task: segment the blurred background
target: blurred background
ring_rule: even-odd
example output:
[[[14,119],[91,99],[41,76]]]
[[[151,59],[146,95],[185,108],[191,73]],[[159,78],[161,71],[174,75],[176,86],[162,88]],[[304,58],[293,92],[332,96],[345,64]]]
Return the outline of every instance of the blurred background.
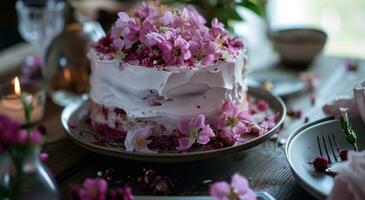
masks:
[[[325,48],[324,53],[328,55],[337,55],[351,57],[360,57],[365,58],[365,27],[363,23],[365,20],[365,1],[361,0],[349,0],[345,1],[341,0],[268,0],[266,8],[267,18],[270,27],[274,29],[291,26],[297,27],[306,26],[323,28],[329,37]],[[137,1],[125,1],[121,0],[117,1],[107,0],[76,0],[75,3],[85,16],[99,20],[104,25],[111,23],[116,19],[113,13],[118,9],[124,9]],[[17,16],[15,6],[15,0],[6,0],[1,2],[0,13],[0,51],[17,43],[23,42],[17,28]],[[244,23],[251,24],[250,29],[260,29],[260,27],[253,27],[257,22],[256,16],[252,16],[242,8],[239,13],[245,16],[246,21]],[[251,30],[244,30],[246,26],[236,27],[238,33],[250,34],[249,32],[257,34],[257,31]],[[216,1],[206,0],[206,2],[217,2]]]

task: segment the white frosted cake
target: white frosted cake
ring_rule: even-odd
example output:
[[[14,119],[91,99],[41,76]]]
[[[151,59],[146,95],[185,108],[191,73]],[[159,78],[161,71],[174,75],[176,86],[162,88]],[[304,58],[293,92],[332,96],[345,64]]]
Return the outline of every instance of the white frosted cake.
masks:
[[[143,4],[140,8],[133,12],[131,17],[124,12],[120,12],[110,34],[103,38],[93,46],[89,53],[92,69],[90,98],[91,96],[90,115],[92,127],[106,135],[107,139],[120,141],[127,151],[157,152],[167,150],[186,151],[199,148],[206,149],[218,148],[231,145],[239,141],[244,141],[242,134],[248,134],[254,130],[258,135],[269,129],[273,124],[262,127],[250,120],[253,113],[248,104],[246,94],[246,87],[244,83],[245,65],[245,53],[242,42],[236,38],[230,37],[222,24],[213,18],[210,29],[205,24],[205,19],[196,12],[190,5],[180,10],[164,6],[149,4]],[[221,141],[222,145],[216,145],[217,141]]]

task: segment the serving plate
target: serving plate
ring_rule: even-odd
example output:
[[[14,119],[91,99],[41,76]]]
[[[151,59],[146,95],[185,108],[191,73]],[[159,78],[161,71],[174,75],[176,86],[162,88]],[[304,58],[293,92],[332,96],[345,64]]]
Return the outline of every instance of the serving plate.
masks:
[[[347,141],[344,134],[341,129],[339,120],[331,117],[322,119],[303,125],[290,135],[287,141],[286,148],[286,156],[292,171],[296,179],[304,189],[318,199],[326,199],[330,193],[334,183],[334,179],[330,176],[315,171],[313,167],[307,162],[313,161],[316,157],[320,155],[317,140],[317,136],[326,136],[333,133],[340,148],[350,150],[354,149]],[[358,137],[358,144],[359,150],[365,149],[365,133],[364,135],[365,125],[360,118],[351,118],[350,121]]]
[[[258,100],[264,100],[269,103],[270,111],[273,113],[280,112],[280,117],[277,124],[271,130],[260,136],[250,140],[244,143],[224,148],[212,150],[192,152],[174,153],[157,153],[153,154],[149,153],[133,152],[125,151],[122,149],[111,146],[100,146],[91,142],[95,136],[100,134],[94,131],[90,125],[84,120],[88,112],[89,99],[86,99],[69,104],[63,111],[61,116],[62,124],[71,140],[81,147],[96,153],[133,160],[159,162],[186,162],[206,159],[216,157],[229,155],[246,150],[260,144],[270,138],[270,137],[280,126],[283,123],[286,111],[285,105],[282,100],[263,89],[248,87],[248,94]]]

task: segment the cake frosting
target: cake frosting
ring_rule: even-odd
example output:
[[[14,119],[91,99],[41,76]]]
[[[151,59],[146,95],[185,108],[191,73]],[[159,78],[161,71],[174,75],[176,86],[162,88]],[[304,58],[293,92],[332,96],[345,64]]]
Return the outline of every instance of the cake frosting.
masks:
[[[225,101],[231,101],[236,103],[240,103],[245,99],[246,88],[243,80],[244,66],[244,52],[234,59],[206,66],[201,65],[192,69],[168,67],[163,69],[149,68],[123,63],[117,60],[99,60],[93,51],[89,55],[92,61],[91,90],[90,95],[92,100],[98,104],[121,108],[126,112],[129,117],[135,118],[158,117],[162,116],[177,119],[189,118],[198,114],[203,114],[209,117],[217,113],[221,105]]]

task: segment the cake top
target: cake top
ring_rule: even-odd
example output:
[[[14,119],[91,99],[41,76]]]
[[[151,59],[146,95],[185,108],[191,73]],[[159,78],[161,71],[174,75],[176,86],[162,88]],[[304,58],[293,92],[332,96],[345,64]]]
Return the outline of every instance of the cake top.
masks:
[[[117,60],[134,65],[155,68],[159,68],[169,66],[175,66],[193,68],[198,65],[208,65],[234,58],[237,56],[243,47],[243,43],[235,37],[230,37],[223,24],[215,18],[211,21],[211,28],[206,27],[206,20],[191,6],[182,7],[182,9],[168,7],[163,5],[148,3],[144,3],[129,15],[124,12],[118,12],[118,18],[112,27],[111,33],[100,39],[93,47],[97,53],[99,59]]]

